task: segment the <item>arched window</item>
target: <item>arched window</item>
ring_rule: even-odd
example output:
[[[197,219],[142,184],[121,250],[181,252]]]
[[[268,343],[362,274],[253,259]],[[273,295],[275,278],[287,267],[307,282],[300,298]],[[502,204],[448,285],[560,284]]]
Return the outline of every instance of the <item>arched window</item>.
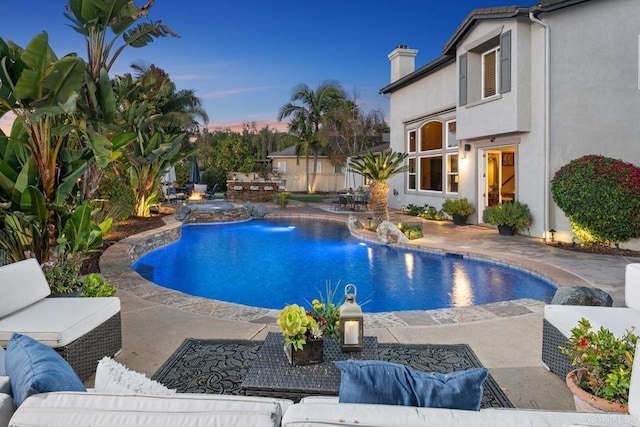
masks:
[[[407,151],[409,155],[408,161],[409,169],[407,173],[407,191],[430,191],[452,193],[458,192],[457,140],[455,136],[456,120],[450,120],[446,122],[435,120],[431,120],[407,132]]]

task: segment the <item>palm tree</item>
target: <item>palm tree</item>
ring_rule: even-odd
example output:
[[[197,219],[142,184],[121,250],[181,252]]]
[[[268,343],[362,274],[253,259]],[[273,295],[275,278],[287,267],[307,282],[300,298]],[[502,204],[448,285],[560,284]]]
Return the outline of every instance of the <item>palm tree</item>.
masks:
[[[288,117],[292,118],[289,124],[289,132],[297,136],[299,141],[297,155],[305,154],[306,160],[307,192],[312,195],[315,191],[318,155],[326,145],[325,139],[322,130],[325,116],[332,111],[342,106],[345,101],[345,94],[338,82],[326,81],[319,85],[315,92],[307,84],[300,84],[294,88],[290,102],[281,107],[278,118],[279,122]],[[313,157],[313,172],[311,176],[309,170],[309,160],[311,153]]]
[[[356,173],[371,181],[370,188],[370,203],[372,207],[374,218],[374,223],[376,227],[382,222],[389,220],[387,195],[389,188],[387,180],[395,176],[408,170],[408,165],[403,165],[404,160],[409,156],[405,153],[393,152],[381,152],[376,156],[369,151],[362,157],[351,161],[350,168]]]

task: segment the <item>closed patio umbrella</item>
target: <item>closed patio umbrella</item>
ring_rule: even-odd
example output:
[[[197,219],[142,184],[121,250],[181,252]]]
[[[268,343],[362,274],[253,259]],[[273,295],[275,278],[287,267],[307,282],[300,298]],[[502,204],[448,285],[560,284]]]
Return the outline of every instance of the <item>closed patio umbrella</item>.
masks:
[[[167,173],[163,176],[162,181],[162,182],[167,183],[172,183],[176,181],[176,172],[174,167],[171,167]]]
[[[192,156],[191,159],[191,164],[188,183],[200,184],[200,172],[196,157],[197,156]]]

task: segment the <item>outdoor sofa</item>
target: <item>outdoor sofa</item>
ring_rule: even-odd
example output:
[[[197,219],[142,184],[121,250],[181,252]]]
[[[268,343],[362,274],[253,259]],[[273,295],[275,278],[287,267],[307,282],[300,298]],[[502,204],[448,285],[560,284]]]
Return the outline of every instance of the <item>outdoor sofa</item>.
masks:
[[[625,307],[578,306],[572,305],[546,305],[544,309],[542,353],[542,362],[548,369],[564,379],[568,372],[574,369],[568,356],[561,353],[558,346],[567,346],[567,341],[571,334],[571,330],[578,325],[578,321],[584,318],[589,320],[593,330],[597,330],[601,327],[607,328],[617,336],[621,336],[628,330],[635,328],[634,333],[640,334],[640,263],[631,263],[626,265],[625,274]]]
[[[632,378],[629,405],[630,414],[604,414],[518,409],[482,409],[478,411],[401,406],[347,403],[339,403],[337,398],[323,396],[305,398],[299,403],[294,404],[290,400],[258,397],[191,394],[162,395],[90,392],[57,392],[38,394],[27,397],[16,411],[11,396],[0,394],[0,427],[51,427],[74,426],[111,427],[142,426],[157,427],[170,426],[281,427],[355,426],[362,427],[397,427],[486,426],[496,427],[529,426],[611,426],[615,425],[640,426],[640,358],[636,358]]]
[[[295,405],[291,400],[264,397],[192,394],[177,394],[161,385],[145,378],[149,385],[128,385],[121,391],[121,382],[114,389],[112,384],[118,375],[103,381],[98,367],[95,390],[44,392],[13,400],[22,393],[12,382],[8,392],[16,388],[14,396],[0,393],[0,427],[48,427],[77,426],[110,427],[144,426],[155,427],[172,426],[307,427],[332,426],[377,427],[504,426],[636,426],[640,425],[640,358],[635,358],[632,374],[629,401],[629,414],[604,414],[518,409],[495,409],[467,410],[355,403],[340,403],[338,397],[316,396],[305,398]],[[44,347],[46,352],[53,353],[51,349],[37,343],[38,347]],[[8,381],[21,382],[13,376]],[[53,369],[40,369],[41,374]],[[58,357],[61,363],[67,365],[65,361]],[[9,360],[9,349],[5,359]]]
[[[94,373],[99,360],[105,356],[113,356],[122,349],[120,301],[118,297],[89,298],[73,297],[49,297],[51,292],[45,276],[36,258],[0,266],[0,345],[6,347],[9,340],[14,333],[24,334],[56,350],[73,368],[80,378],[84,380]]]

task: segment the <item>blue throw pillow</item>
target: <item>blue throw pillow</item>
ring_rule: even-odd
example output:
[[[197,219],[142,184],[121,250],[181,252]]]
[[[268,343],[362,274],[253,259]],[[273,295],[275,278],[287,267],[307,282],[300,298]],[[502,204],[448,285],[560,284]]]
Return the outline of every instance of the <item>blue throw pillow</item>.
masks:
[[[382,361],[362,361],[350,360],[334,362],[341,371],[341,382],[339,394],[339,403],[358,403],[381,404],[472,410],[479,410],[483,391],[483,384],[488,374],[488,370],[484,368],[476,368],[444,374],[415,371],[401,364]]]
[[[69,364],[53,349],[27,336],[19,334],[13,334],[7,345],[5,360],[7,374],[10,378],[12,393],[17,407],[30,395],[41,393],[59,391],[86,391],[85,386]]]
[[[0,347],[0,376],[4,376],[6,375],[5,366],[5,351],[3,347],[1,345]]]

